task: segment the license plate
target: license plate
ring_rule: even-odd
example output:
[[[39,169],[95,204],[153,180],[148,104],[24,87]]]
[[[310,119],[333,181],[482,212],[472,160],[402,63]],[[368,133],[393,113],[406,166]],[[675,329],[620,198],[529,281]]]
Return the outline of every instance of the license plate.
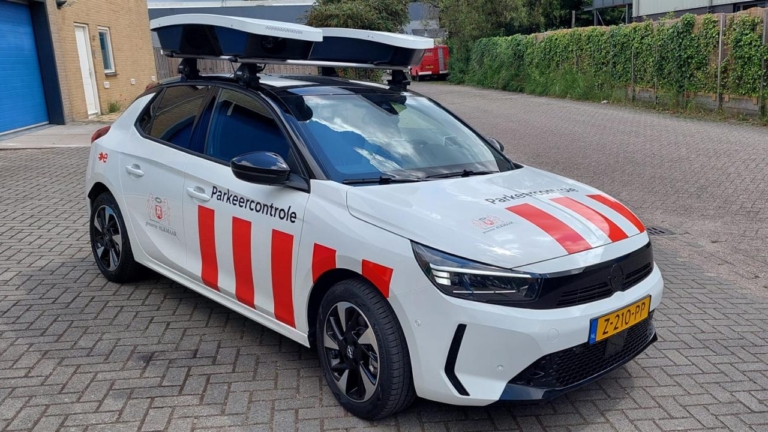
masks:
[[[593,344],[607,338],[631,327],[647,318],[649,316],[651,301],[651,297],[649,296],[637,302],[611,313],[591,320],[589,342]]]

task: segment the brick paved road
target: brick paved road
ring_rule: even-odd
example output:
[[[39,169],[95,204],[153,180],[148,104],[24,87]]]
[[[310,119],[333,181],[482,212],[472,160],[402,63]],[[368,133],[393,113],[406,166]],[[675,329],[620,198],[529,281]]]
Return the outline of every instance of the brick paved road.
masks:
[[[111,284],[99,276],[88,247],[82,188],[87,149],[0,151],[0,393],[0,430],[256,430],[299,431],[359,429],[445,431],[527,430],[567,431],[632,430],[694,430],[699,429],[768,430],[768,300],[746,288],[703,275],[699,267],[679,260],[675,247],[691,248],[676,237],[656,240],[656,255],[667,281],[666,299],[655,316],[661,340],[635,361],[592,385],[549,404],[466,409],[421,401],[405,413],[375,424],[349,417],[337,405],[321,380],[315,354],[163,278],[122,286]],[[553,119],[579,115],[573,103],[545,100]],[[589,180],[622,197],[622,179],[594,176]],[[627,118],[652,124],[649,114],[629,111]],[[538,159],[525,159],[544,167],[546,148],[540,146]],[[654,214],[641,201],[640,214],[646,219]],[[588,116],[596,109],[613,110],[587,105],[583,113]],[[551,151],[565,151],[564,144],[553,143]],[[615,150],[603,153],[606,158],[620,154]],[[536,135],[523,131],[518,140]],[[650,167],[648,177],[661,175]],[[487,99],[485,104],[506,102]],[[499,127],[484,123],[483,128]]]
[[[768,128],[679,118],[648,111],[605,105],[536,97],[520,94],[449,85],[416,84],[415,89],[443,103],[485,134],[505,143],[511,156],[517,160],[574,178],[611,193],[629,204],[643,216],[644,223],[668,228],[679,235],[683,243],[696,243],[696,249],[671,245],[676,251],[702,268],[729,279],[739,280],[742,285],[768,292],[768,142]]]

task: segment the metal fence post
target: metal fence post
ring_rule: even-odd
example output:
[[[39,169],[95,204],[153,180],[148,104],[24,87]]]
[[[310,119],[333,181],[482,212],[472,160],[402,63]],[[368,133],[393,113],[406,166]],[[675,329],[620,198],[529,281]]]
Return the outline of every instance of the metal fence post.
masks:
[[[579,71],[578,54],[577,48],[574,44],[573,52],[574,58],[574,71],[577,72]]]
[[[762,72],[760,89],[759,98],[759,110],[761,115],[766,116],[766,100],[765,96],[766,76],[766,55],[768,53],[764,53],[762,57]],[[763,14],[763,36],[762,40],[764,49],[768,49],[767,44],[768,46],[768,9],[766,9]]]
[[[722,94],[722,64],[723,60],[724,40],[725,18],[725,14],[720,14],[720,20],[719,43],[718,64],[717,87],[717,107],[718,111],[722,110],[723,95]]]
[[[654,38],[658,41],[655,45],[655,51],[653,72],[654,78],[654,106],[658,106],[658,100],[659,98],[658,94],[659,90],[658,81],[659,69],[658,71],[659,59],[659,47],[658,38]],[[658,23],[659,26],[664,24]],[[655,29],[654,27],[654,31],[658,31]]]
[[[631,102],[634,103],[636,96],[636,87],[635,64],[635,46],[633,42],[631,53]]]

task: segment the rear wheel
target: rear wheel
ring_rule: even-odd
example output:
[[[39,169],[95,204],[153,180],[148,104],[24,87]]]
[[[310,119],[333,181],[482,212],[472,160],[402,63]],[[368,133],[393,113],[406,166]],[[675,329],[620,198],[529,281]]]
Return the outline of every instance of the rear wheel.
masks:
[[[371,420],[382,418],[398,412],[412,403],[415,398],[410,360],[406,343],[401,327],[388,302],[371,283],[360,280],[347,280],[335,284],[322,300],[316,326],[316,337],[319,355],[325,378],[334,395],[342,406],[356,416]]]
[[[99,269],[108,280],[119,283],[127,282],[136,278],[143,268],[134,260],[130,243],[121,212],[113,196],[105,191],[92,202],[90,224],[90,237],[93,255]]]

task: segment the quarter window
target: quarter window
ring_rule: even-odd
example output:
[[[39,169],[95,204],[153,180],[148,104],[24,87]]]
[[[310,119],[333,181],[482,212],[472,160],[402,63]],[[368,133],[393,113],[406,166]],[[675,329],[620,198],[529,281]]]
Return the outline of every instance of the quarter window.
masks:
[[[208,94],[208,86],[184,85],[186,86],[175,86],[167,88],[160,97],[153,102],[149,109],[139,120],[139,126],[148,136],[185,148],[202,149],[202,143],[190,143],[196,118]]]
[[[278,154],[288,162],[290,145],[271,113],[264,104],[250,96],[232,90],[224,89],[221,93],[215,107],[210,126],[206,150],[208,156],[227,162],[236,157],[243,154],[260,151],[272,152]]]
[[[101,26],[98,30],[100,46],[103,63],[104,73],[115,73],[115,66],[113,53],[111,41],[110,30],[107,28],[101,28]]]

